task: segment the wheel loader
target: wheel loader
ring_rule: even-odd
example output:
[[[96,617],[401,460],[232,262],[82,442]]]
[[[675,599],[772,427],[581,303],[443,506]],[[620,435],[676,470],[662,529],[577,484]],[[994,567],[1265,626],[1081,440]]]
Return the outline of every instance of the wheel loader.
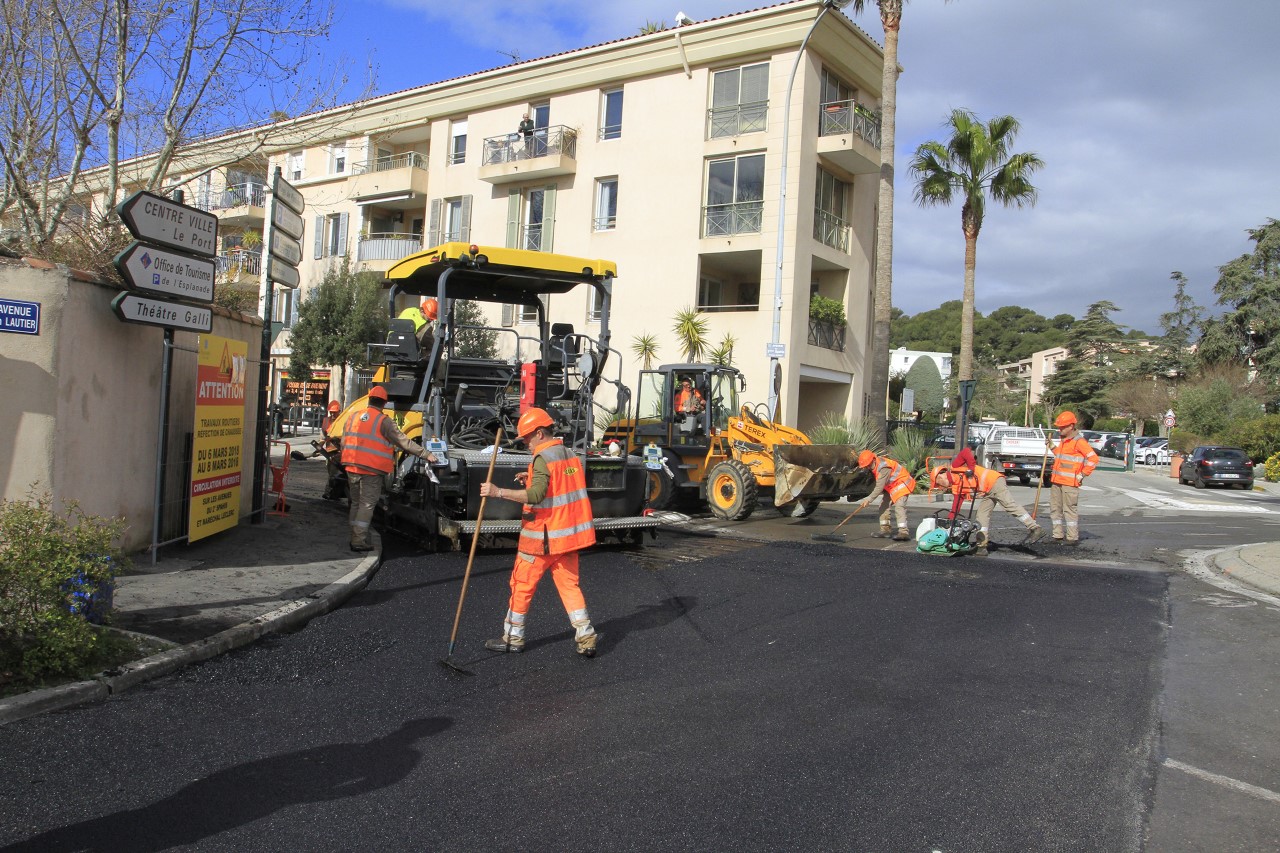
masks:
[[[716,517],[732,521],[749,518],[761,499],[770,501],[781,514],[799,518],[809,516],[823,500],[865,497],[875,485],[870,473],[857,469],[858,449],[847,445],[815,445],[798,429],[775,423],[761,404],[739,403],[739,393],[745,389],[745,377],[735,367],[700,363],[677,363],[639,372],[633,417],[616,420],[604,431],[602,443],[616,442],[627,455],[642,457],[648,472],[648,509],[658,510],[676,507],[691,509],[709,508]]]

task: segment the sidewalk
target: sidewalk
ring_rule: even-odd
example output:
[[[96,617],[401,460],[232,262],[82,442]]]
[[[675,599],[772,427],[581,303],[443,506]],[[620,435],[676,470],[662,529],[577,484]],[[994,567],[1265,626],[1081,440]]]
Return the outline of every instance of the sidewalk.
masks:
[[[1235,580],[1272,595],[1280,596],[1280,541],[1237,546],[1215,555],[1214,564],[1217,570]],[[1268,497],[1280,499],[1280,483],[1269,483],[1257,478],[1254,491],[1263,491]]]
[[[194,543],[163,547],[154,567],[146,554],[138,555],[132,572],[117,579],[111,626],[165,640],[171,649],[99,675],[92,680],[63,685],[0,700],[0,724],[58,708],[105,699],[132,686],[249,643],[266,634],[294,628],[340,605],[366,585],[380,561],[381,542],[375,533],[375,551],[365,554],[350,552],[346,502],[326,501],[320,497],[326,484],[326,463],[322,457],[291,461],[284,489],[289,509],[287,516],[268,515],[261,525],[242,521],[239,526]],[[294,448],[310,453],[307,434],[290,441]]]

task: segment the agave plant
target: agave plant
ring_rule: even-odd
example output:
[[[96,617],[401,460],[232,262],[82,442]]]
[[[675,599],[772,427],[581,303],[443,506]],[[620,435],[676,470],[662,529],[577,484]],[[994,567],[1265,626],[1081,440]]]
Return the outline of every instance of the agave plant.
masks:
[[[900,463],[919,478],[926,473],[926,462],[928,451],[924,433],[920,430],[909,428],[895,430],[889,451],[889,455]]]
[[[810,439],[816,444],[850,445],[857,450],[869,449],[878,454],[883,453],[883,445],[880,441],[878,432],[871,423],[860,419],[849,420],[834,412],[826,412],[820,419],[817,426],[808,433]]]

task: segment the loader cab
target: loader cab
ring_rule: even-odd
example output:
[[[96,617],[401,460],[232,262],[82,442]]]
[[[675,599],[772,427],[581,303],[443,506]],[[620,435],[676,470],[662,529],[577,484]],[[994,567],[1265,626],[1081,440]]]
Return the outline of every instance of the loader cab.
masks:
[[[704,364],[668,364],[653,370],[641,371],[636,393],[636,444],[643,445],[651,443],[680,449],[681,453],[706,452],[715,433],[727,430],[729,419],[739,411],[738,394],[744,384],[742,376],[736,369]],[[677,404],[682,384],[686,380],[702,402],[697,412],[681,412]]]

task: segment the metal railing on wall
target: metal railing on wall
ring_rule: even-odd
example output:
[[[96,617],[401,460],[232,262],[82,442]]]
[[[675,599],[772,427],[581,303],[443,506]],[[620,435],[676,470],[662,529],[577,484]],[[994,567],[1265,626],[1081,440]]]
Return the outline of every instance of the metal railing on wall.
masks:
[[[403,168],[411,168],[428,169],[428,159],[426,155],[416,152],[406,152],[404,153],[373,158],[363,162],[352,164],[352,175],[366,173],[388,171]]]
[[[860,137],[878,149],[881,143],[881,123],[879,117],[866,108],[850,100],[830,102],[821,105],[819,116],[819,136],[827,136],[851,133]]]
[[[759,233],[762,229],[763,201],[749,201],[730,204],[709,205],[703,208],[704,237],[725,236],[742,233]]]
[[[531,135],[525,136],[518,132],[484,139],[482,165],[493,165],[540,157],[564,155],[576,159],[577,132],[566,126],[559,125],[534,130]]]
[[[767,129],[768,101],[762,101],[723,107],[715,107],[708,110],[708,137],[712,139],[742,135],[747,133],[762,132]]]

